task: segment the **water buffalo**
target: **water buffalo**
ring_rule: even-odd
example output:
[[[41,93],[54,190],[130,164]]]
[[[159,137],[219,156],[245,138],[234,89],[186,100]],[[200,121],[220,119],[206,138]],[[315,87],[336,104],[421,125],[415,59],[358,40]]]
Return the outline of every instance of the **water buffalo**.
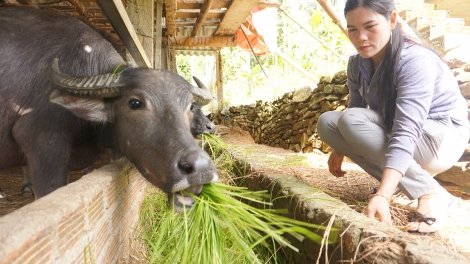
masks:
[[[191,105],[199,91],[178,75],[169,71],[138,68],[127,68],[121,56],[101,35],[78,19],[48,10],[40,10],[24,7],[0,8],[0,128],[0,168],[28,165],[36,200],[67,184],[67,171],[87,168],[107,146],[103,142],[103,137],[111,139],[106,142],[127,158],[147,180],[169,194],[169,201],[174,201],[175,209],[191,206],[192,201],[182,194],[183,189],[199,195],[203,184],[217,181],[218,175],[216,169],[206,153],[199,148],[190,131],[190,125],[193,119]],[[113,129],[105,129],[109,124]]]
[[[190,109],[193,114],[193,121],[190,126],[191,132],[195,138],[200,138],[202,134],[214,134],[216,131],[216,127],[214,123],[210,121],[210,119],[204,115],[201,107],[209,103],[212,98],[205,98],[209,96],[197,96],[196,102],[192,103],[191,109]],[[205,90],[210,94],[205,86],[197,77],[193,76],[194,81],[195,81],[199,88]]]
[[[190,126],[190,130],[194,138],[197,139],[201,138],[201,134],[214,134],[216,131],[216,126],[202,111],[202,107],[210,102],[210,93],[205,86],[197,77],[193,76],[194,79],[200,89],[203,89],[207,91],[196,91],[192,90],[194,94],[198,94],[197,99],[197,103],[195,102],[191,103],[190,111],[192,112],[193,116]],[[109,149],[109,153],[111,162],[124,156],[120,151],[112,146],[118,145],[114,137],[116,134],[113,130],[114,128],[112,124],[107,124],[102,129],[101,135],[103,146]],[[29,197],[33,196],[32,184],[29,178],[29,169],[26,165],[22,167],[23,179],[21,190],[23,197]],[[6,195],[2,192],[0,187],[0,201],[7,200]],[[88,169],[85,169],[81,171],[82,176],[88,173]]]

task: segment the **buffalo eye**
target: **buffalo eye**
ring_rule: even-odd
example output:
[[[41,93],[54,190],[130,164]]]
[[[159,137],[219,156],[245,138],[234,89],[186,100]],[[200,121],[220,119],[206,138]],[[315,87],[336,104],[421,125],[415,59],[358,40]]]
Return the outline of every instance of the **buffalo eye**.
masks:
[[[190,107],[190,111],[192,111],[194,109],[195,103],[192,103]]]
[[[128,103],[129,103],[129,107],[133,110],[135,110],[143,107],[143,103],[139,100],[135,99],[130,99]]]

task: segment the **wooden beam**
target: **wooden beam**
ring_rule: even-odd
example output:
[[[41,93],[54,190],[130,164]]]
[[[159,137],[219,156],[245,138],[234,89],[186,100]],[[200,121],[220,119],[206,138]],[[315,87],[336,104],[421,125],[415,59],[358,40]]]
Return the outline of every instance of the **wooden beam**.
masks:
[[[278,8],[282,5],[281,4],[275,1],[265,0],[267,1],[259,1],[257,5],[255,6],[260,7],[273,7]]]
[[[177,7],[183,9],[200,9],[206,0],[177,0]],[[213,9],[222,8],[228,8],[232,1],[233,0],[214,0],[212,6]]]
[[[196,36],[205,20],[209,11],[214,0],[207,0],[201,7],[199,15],[193,28],[193,30],[191,34],[192,36]]]
[[[235,35],[236,31],[251,13],[252,9],[259,3],[259,0],[233,0],[232,4],[231,4],[218,27],[213,35],[217,36],[226,35]]]
[[[173,36],[169,38],[171,39],[170,47],[205,47],[209,46],[212,47],[220,47],[218,48],[227,47],[236,47],[236,41],[234,36],[203,36],[189,37],[177,36]],[[163,38],[162,42],[165,46],[167,43],[167,38]]]
[[[165,3],[165,20],[167,32],[168,35],[172,36],[176,34],[175,18],[176,10],[176,1],[174,0],[166,0]]]
[[[196,18],[196,19],[200,16],[201,12],[199,9],[177,9],[175,12],[175,19],[188,18]],[[208,11],[205,16],[209,18],[221,18],[227,12],[224,10],[208,10]]]
[[[218,25],[220,23],[220,19],[207,19],[201,24],[204,25],[213,25],[211,26]],[[190,21],[175,21],[175,25],[178,26],[190,26],[194,25],[194,22]]]
[[[152,66],[140,42],[129,18],[126,12],[121,0],[95,0],[109,21],[124,44],[136,63],[140,67],[146,67],[151,68]]]
[[[222,57],[220,51],[219,49],[216,53],[216,71],[217,89],[217,93],[218,111],[221,112],[224,106],[223,103],[223,64]]]
[[[155,35],[154,59],[154,68],[157,69],[162,69],[162,53],[163,55],[162,46],[162,18],[163,4],[163,0],[156,0],[155,3]]]
[[[76,10],[76,12],[80,14],[84,19],[88,20],[89,16],[90,17],[86,9],[82,6],[78,0],[67,0],[67,2],[71,4]]]

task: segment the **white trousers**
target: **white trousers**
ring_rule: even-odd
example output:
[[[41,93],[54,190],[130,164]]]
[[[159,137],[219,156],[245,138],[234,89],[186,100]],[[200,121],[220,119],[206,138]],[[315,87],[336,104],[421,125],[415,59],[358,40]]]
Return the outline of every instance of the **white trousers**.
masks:
[[[385,163],[385,156],[390,136],[384,129],[381,117],[373,110],[362,108],[350,108],[343,112],[335,111],[326,112],[321,115],[317,123],[317,132],[322,141],[338,152],[348,157],[373,177],[380,181]],[[455,124],[449,119],[437,120],[427,119],[424,124],[422,133],[419,139],[410,165],[397,186],[411,199],[416,199],[439,185],[433,176],[449,169],[459,160],[469,141],[469,128]]]

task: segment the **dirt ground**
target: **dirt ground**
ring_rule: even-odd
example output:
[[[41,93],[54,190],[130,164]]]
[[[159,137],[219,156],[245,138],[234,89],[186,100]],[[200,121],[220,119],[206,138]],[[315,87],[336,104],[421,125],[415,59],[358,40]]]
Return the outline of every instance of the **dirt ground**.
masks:
[[[14,168],[0,170],[0,187],[6,195],[6,199],[0,199],[0,217],[7,214],[28,204],[34,201],[34,196],[23,197],[21,190],[23,180],[21,167],[16,167]],[[82,175],[80,171],[74,171],[69,174],[68,182],[70,183],[77,180],[81,178]],[[95,166],[91,166],[87,171],[90,172],[98,167]]]
[[[328,155],[319,151],[312,153],[298,153],[288,150],[256,144],[248,132],[235,128],[219,127],[219,132],[224,142],[246,153],[247,160],[255,160],[267,165],[263,170],[294,175],[311,186],[319,188],[333,196],[340,198],[354,210],[364,213],[366,206],[364,202],[374,187],[378,186],[379,182],[364,171],[350,160],[343,163],[343,170],[347,171],[346,177],[338,178],[329,173],[327,166]],[[461,254],[470,260],[470,200],[466,197],[462,198],[454,196],[454,201],[448,211],[448,219],[443,230],[433,235],[422,237],[436,243],[441,244],[452,250]],[[391,204],[394,226],[400,229],[407,224],[409,216],[416,210],[417,203],[408,199],[404,194],[393,196]]]

